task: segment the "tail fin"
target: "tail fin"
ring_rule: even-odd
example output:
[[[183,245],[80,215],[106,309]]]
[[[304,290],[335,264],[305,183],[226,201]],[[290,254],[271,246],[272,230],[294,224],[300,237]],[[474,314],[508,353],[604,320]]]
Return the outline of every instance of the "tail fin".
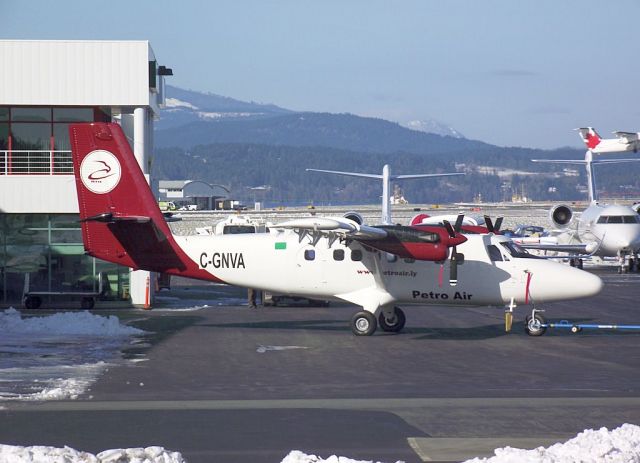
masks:
[[[218,281],[215,277],[198,267],[177,244],[160,210],[120,126],[115,123],[93,123],[89,124],[71,124],[69,128],[83,237],[86,252],[95,257],[129,267]]]
[[[592,150],[596,148],[600,142],[601,138],[593,127],[587,127],[585,128],[581,128],[577,129],[581,138],[589,150]]]

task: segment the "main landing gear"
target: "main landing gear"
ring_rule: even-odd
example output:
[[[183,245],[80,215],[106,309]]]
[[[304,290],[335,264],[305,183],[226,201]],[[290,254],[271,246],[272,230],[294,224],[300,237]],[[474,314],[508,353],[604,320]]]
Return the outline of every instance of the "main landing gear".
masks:
[[[395,306],[390,310],[381,309],[377,318],[373,313],[366,311],[357,312],[351,319],[351,328],[353,333],[358,336],[370,336],[376,331],[378,324],[383,331],[388,332],[399,332],[405,327],[406,319],[404,312],[399,307]]]

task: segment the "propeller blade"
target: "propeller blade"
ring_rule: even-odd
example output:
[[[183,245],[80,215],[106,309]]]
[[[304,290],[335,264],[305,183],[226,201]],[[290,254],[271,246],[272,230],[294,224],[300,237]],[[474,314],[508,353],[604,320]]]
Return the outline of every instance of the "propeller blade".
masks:
[[[455,232],[460,233],[464,218],[464,214],[459,214],[457,217],[454,227]]]
[[[455,238],[456,234],[454,229],[451,224],[447,220],[443,220],[442,222],[448,233],[450,238]]]
[[[450,285],[452,286],[456,286],[458,281],[457,276],[457,263],[458,265],[457,251],[455,245],[452,249],[452,253],[450,261]]]
[[[500,229],[503,221],[503,217],[498,217],[494,226],[495,227],[495,231],[496,233],[499,232]]]
[[[490,217],[486,215],[484,217],[486,227],[490,233],[494,233],[494,226],[492,221]]]

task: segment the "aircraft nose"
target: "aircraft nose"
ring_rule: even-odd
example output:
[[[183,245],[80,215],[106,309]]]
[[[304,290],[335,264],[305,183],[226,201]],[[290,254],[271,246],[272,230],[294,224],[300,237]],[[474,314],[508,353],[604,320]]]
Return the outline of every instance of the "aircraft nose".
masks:
[[[531,293],[535,301],[536,293],[539,295],[545,294],[547,300],[566,300],[589,297],[597,294],[602,290],[603,284],[602,280],[597,276],[588,272],[557,263],[557,267],[550,269],[542,275],[537,275],[533,277],[532,282]]]
[[[596,295],[602,290],[603,286],[603,282],[600,277],[586,271],[575,269],[579,274],[574,277],[574,281],[573,286],[580,291],[581,295],[578,297],[588,297]]]

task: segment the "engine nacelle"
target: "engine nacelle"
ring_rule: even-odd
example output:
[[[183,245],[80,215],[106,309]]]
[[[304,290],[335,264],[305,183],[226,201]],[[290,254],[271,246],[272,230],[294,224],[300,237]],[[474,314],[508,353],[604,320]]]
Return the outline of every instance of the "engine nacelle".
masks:
[[[550,219],[556,227],[561,228],[566,228],[571,222],[573,218],[574,214],[572,209],[567,205],[559,205],[552,208],[549,215]]]
[[[410,223],[411,226],[423,224],[423,220],[430,218],[428,214],[421,213],[416,215],[411,219],[409,225]]]
[[[640,202],[632,205],[631,208],[636,211],[636,213],[640,214]]]
[[[342,216],[345,218],[351,220],[357,223],[358,225],[362,225],[364,222],[362,215],[357,212],[353,211],[349,211]]]

